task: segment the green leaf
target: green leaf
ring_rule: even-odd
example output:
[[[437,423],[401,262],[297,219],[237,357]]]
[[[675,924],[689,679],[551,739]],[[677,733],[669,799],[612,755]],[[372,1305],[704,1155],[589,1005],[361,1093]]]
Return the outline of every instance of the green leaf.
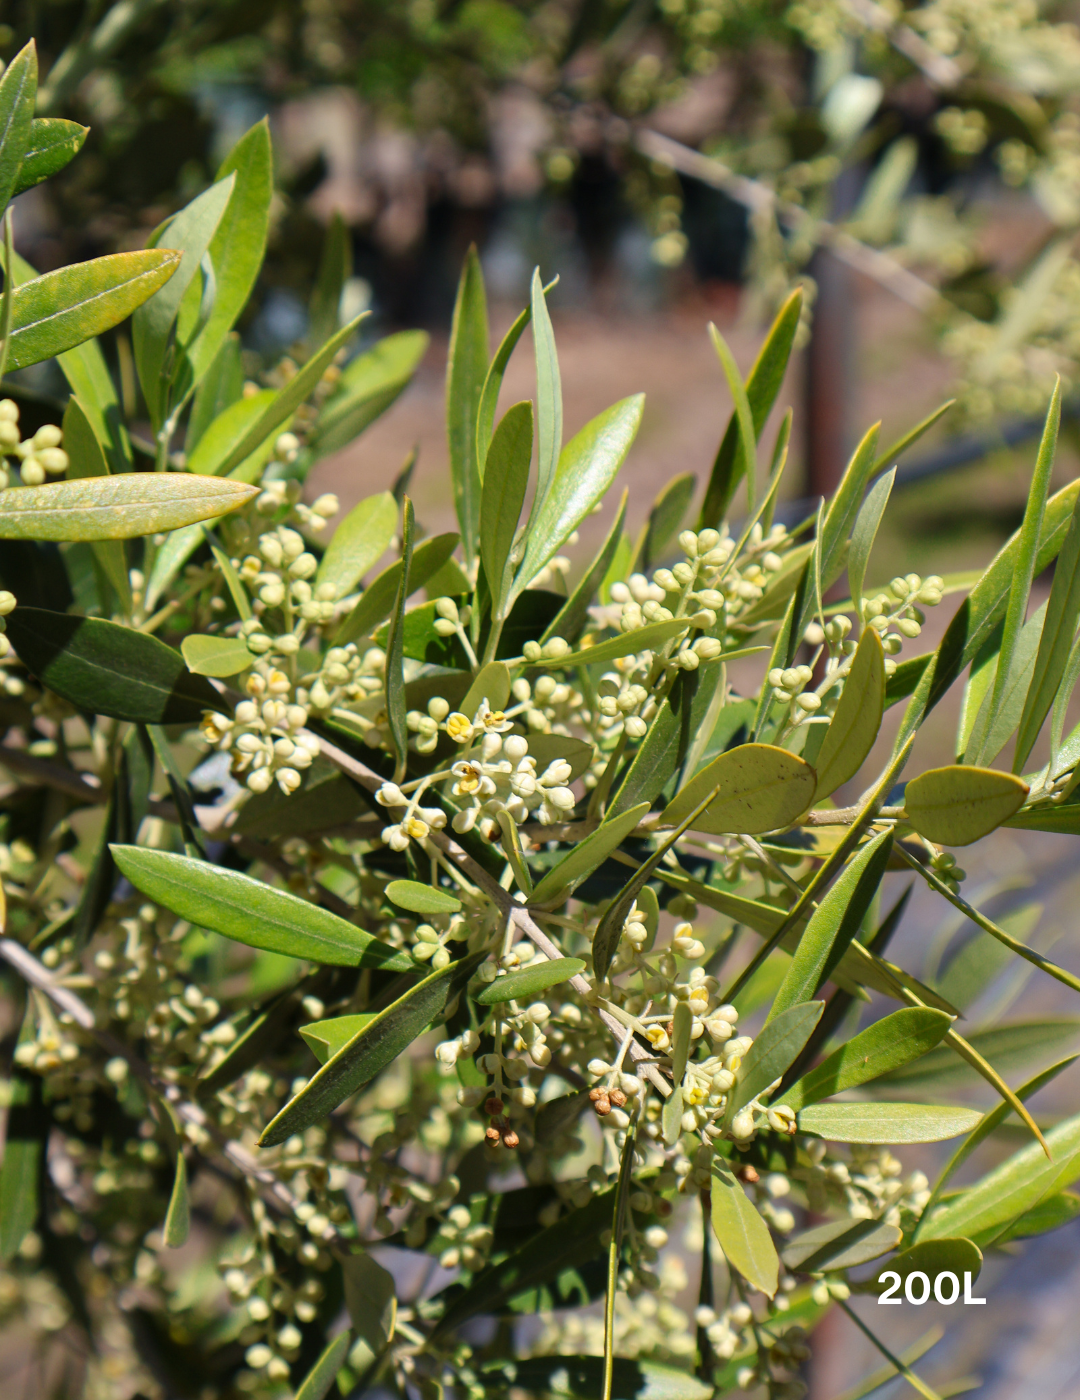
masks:
[[[617,403],[592,420],[562,449],[541,509],[534,507],[527,529],[525,554],[516,576],[511,595],[515,599],[558,551],[609,489],[633,441],[641,420],[645,396],[638,394]]]
[[[189,457],[212,422],[231,405],[243,398],[244,377],[239,334],[232,332],[227,336],[206,373],[198,384],[193,398],[185,435],[185,452]]]
[[[371,1080],[420,1036],[443,1010],[452,992],[456,993],[484,955],[475,954],[434,972],[376,1015],[334,1054],[307,1084],[265,1128],[259,1140],[259,1146],[275,1146],[322,1119]]]
[[[863,632],[834,715],[830,722],[816,760],[818,780],[813,799],[815,803],[829,796],[856,774],[869,755],[879,732],[884,711],[886,682],[883,648],[877,631],[868,627]]]
[[[20,168],[30,146],[37,87],[37,58],[35,45],[32,39],[10,61],[0,79],[0,214],[4,210],[17,189]]]
[[[720,787],[720,794],[695,823],[695,830],[713,834],[734,833],[755,834],[787,827],[810,806],[817,780],[815,770],[800,758],[775,746],[763,744],[745,744],[726,751],[704,767],[684,786],[659,818],[661,826],[676,826],[689,815],[711,790]]]
[[[356,356],[345,368],[336,388],[321,408],[306,450],[307,461],[311,462],[350,444],[392,405],[409,384],[428,347],[430,338],[424,331],[404,331],[383,338],[369,349]]]
[[[180,263],[180,254],[167,250],[148,250],[110,255],[57,269],[15,288],[12,295],[12,331],[8,350],[7,371],[18,369],[58,356],[121,322],[170,280]]]
[[[928,770],[906,785],[904,802],[907,819],[919,834],[936,843],[952,846],[966,846],[986,836],[1015,814],[1027,799],[1028,787],[1018,777],[995,770],[963,765],[951,765]]]
[[[470,561],[477,555],[480,503],[480,470],[477,454],[477,429],[480,399],[487,373],[488,353],[488,320],[482,270],[475,246],[471,246],[466,257],[458,288],[451,329],[446,382],[447,402],[446,407],[450,465],[455,505],[466,561]]]
[[[1055,565],[1054,578],[1039,641],[1039,647],[1019,724],[1012,771],[1017,774],[1021,772],[1055,699],[1065,674],[1080,615],[1080,500],[1074,509],[1066,539]]]
[[[352,1343],[352,1334],[346,1329],[329,1342],[304,1380],[296,1393],[295,1400],[324,1400],[335,1383],[338,1374],[344,1365]]]
[[[422,884],[416,881],[399,879],[390,882],[386,887],[385,893],[392,902],[401,908],[426,915],[457,913],[462,908],[461,901],[448,891]]]
[[[670,1095],[663,1103],[661,1114],[661,1124],[664,1143],[671,1148],[679,1141],[682,1130],[682,1120],[684,1105],[681,1085],[677,1082]]]
[[[996,679],[1000,651],[994,659],[995,664],[983,667],[986,678],[983,695],[963,752],[963,762],[968,763],[980,762],[985,767],[995,759],[1018,726],[1032,678],[1047,606],[1045,601],[1024,625],[1015,649],[1009,676],[1002,692],[995,717],[990,724],[988,717],[993,695],[991,685]],[[1000,648],[1001,633],[997,632],[997,643]],[[975,668],[980,658],[973,662],[973,682]]]
[[[940,1042],[952,1023],[952,1018],[942,1011],[931,1008],[909,1007],[893,1013],[876,1022],[839,1047],[782,1094],[783,1102],[797,1112],[808,1105],[871,1081],[922,1056]]]
[[[311,351],[319,348],[340,327],[340,308],[345,286],[352,273],[352,233],[338,209],[334,209],[327,227],[319,269],[309,305],[308,347]]]
[[[1037,1020],[1003,1023],[990,1028],[969,1032],[965,1038],[980,1054],[993,1061],[1000,1071],[1022,1068],[1036,1058],[1056,1053],[1075,1043],[1080,1035],[1080,1017],[1046,1016]],[[881,1077],[880,1088],[889,1093],[909,1093],[913,1090],[935,1094],[948,1094],[977,1083],[973,1070],[948,1047],[942,1046],[931,1051],[918,1062],[900,1068]]]
[[[1059,1124],[1045,1136],[1053,1159],[1048,1161],[1038,1142],[1031,1142],[986,1174],[975,1184],[924,1219],[919,1225],[919,1240],[962,1236],[982,1247],[994,1241],[1022,1216],[1071,1183],[1080,1173],[1080,1114]]]
[[[888,828],[872,838],[853,855],[811,915],[769,1012],[767,1024],[789,1007],[810,1000],[829,977],[858,933],[887,868],[893,845],[893,829]]]
[[[714,324],[710,323],[708,329],[714,348],[721,363],[733,402],[738,441],[733,477],[736,482],[745,478],[748,510],[753,513],[755,509],[757,489],[757,437],[750,402],[736,362],[726,342]]]
[[[64,169],[83,146],[89,129],[73,121],[57,118],[41,118],[32,121],[28,141],[22,157],[14,187],[11,192],[12,198]]]
[[[639,745],[621,784],[608,806],[608,815],[617,815],[636,803],[646,800],[650,805],[657,799],[681,767],[685,773],[690,767],[690,752],[697,736],[701,733],[714,698],[720,691],[724,670],[714,661],[678,675],[649,725],[649,729]],[[711,789],[705,786],[701,794],[702,800]]]
[[[480,551],[492,603],[492,614],[495,619],[502,619],[504,601],[508,594],[513,564],[512,554],[528,485],[533,444],[533,414],[531,402],[525,401],[510,407],[495,430],[487,453],[480,503]]]
[[[711,1175],[711,1220],[713,1231],[728,1263],[752,1285],[771,1298],[775,1295],[778,1284],[779,1260],[767,1225],[746,1195],[739,1181],[731,1172],[714,1164]]]
[[[123,475],[54,482],[35,487],[11,488],[0,492],[0,539],[81,540],[123,539],[179,528],[194,522],[218,517],[246,503],[256,491],[243,483],[207,480],[176,473],[127,473]]]
[[[352,592],[362,577],[388,548],[397,528],[397,506],[391,492],[383,492],[360,501],[338,525],[321,560],[315,581],[316,586],[332,583],[336,589],[336,597],[341,598]]]
[[[163,1228],[164,1245],[169,1248],[177,1248],[186,1243],[190,1229],[190,1203],[186,1162],[182,1150],[177,1153],[175,1168],[174,1183]]]
[[[113,849],[118,868],[142,893],[196,926],[206,928],[247,945],[323,964],[405,971],[415,966],[409,956],[375,940],[370,934],[335,915],[292,894],[274,888],[240,873],[169,852],[119,845]]]
[[[360,1013],[314,1022],[298,1027],[298,1032],[314,1053],[320,1064],[324,1064],[358,1032],[373,1019],[375,1013]]]
[[[697,478],[693,473],[684,473],[675,476],[661,489],[651,508],[636,561],[636,567],[640,570],[647,570],[661,560],[665,551],[681,525],[696,488]]]
[[[568,783],[582,776],[594,762],[595,750],[590,741],[554,734],[529,734],[529,756],[535,758],[537,772],[542,774],[553,760],[564,759],[571,765],[571,774]]]
[[[803,291],[799,288],[790,295],[778,313],[746,381],[745,391],[750,407],[755,438],[760,436],[781,388],[801,316]],[[741,437],[737,414],[732,413],[715,459],[698,523],[697,529],[718,527],[727,514],[739,482],[736,465],[743,460],[738,451]]]
[[[0,1260],[7,1262],[15,1257],[28,1232],[34,1228],[38,1218],[46,1144],[50,1127],[50,1117],[42,1102],[42,1078],[15,1065],[12,1070],[9,1103],[6,1118],[3,1157],[0,1167]],[[19,1041],[34,1038],[33,1018],[27,1017]]]
[[[258,839],[303,835],[353,821],[368,810],[356,789],[336,768],[318,759],[306,773],[303,788],[287,796],[275,785],[265,793],[252,795],[241,808],[232,830]]]
[[[186,462],[187,472],[204,476],[225,476],[225,465],[232,459],[235,448],[247,437],[251,428],[276,400],[276,390],[265,389],[232,402],[206,427]],[[254,480],[273,452],[274,438],[268,435],[253,452],[233,469]]]
[[[314,392],[324,373],[342,347],[346,345],[367,313],[365,312],[354,319],[321,347],[274,396],[225,459],[216,469],[216,475],[226,476],[253,454]]]
[[[657,649],[673,637],[688,630],[691,624],[688,618],[681,618],[648,624],[631,632],[612,637],[559,658],[558,663],[560,668],[581,664],[604,664],[623,656]]]
[[[989,738],[1003,704],[1016,662],[1021,633],[1024,627],[1031,585],[1034,576],[1054,460],[1061,410],[1061,386],[1058,378],[1051,400],[1018,538],[1012,586],[1009,592],[998,664],[989,701],[977,719],[969,748],[970,761],[981,764],[993,757]]]
[[[216,285],[211,314],[193,338],[189,338],[196,325],[194,314],[190,328],[187,323],[187,306],[182,309],[178,323],[178,334],[189,364],[192,384],[201,382],[249,300],[264,259],[270,226],[273,183],[272,155],[268,121],[264,118],[240,139],[219,168],[216,177],[218,184],[235,175],[233,193],[208,246]]]
[[[563,606],[538,640],[544,642],[553,636],[559,636],[571,643],[578,640],[588,620],[588,609],[600,589],[616,555],[622,537],[629,492],[624,490],[614,522],[600,550]]]
[[[561,463],[563,402],[556,345],[539,268],[535,268],[533,274],[530,293],[532,330],[535,355],[537,400],[537,444],[538,472],[537,485],[528,525],[528,534],[542,527],[548,516],[547,503],[554,486]],[[531,578],[542,568],[541,564],[532,570]]]
[[[798,1113],[799,1132],[811,1133],[831,1141],[879,1144],[896,1144],[936,1142],[970,1132],[982,1117],[978,1110],[947,1106],[893,1102],[889,1103],[847,1103],[810,1105]]]
[[[509,973],[484,986],[473,998],[480,1005],[502,1004],[513,999],[523,1001],[534,998],[552,987],[567,981],[581,972],[586,965],[584,959],[565,957],[545,961],[521,970]]]
[[[532,902],[538,905],[562,903],[577,886],[612,854],[648,813],[649,803],[641,803],[616,817],[607,819],[548,871],[534,887]]]
[[[895,467],[875,482],[858,513],[849,546],[847,560],[847,572],[853,609],[860,626],[862,617],[861,606],[867,564],[895,481],[896,471]]]
[[[393,747],[396,755],[395,782],[402,781],[406,772],[408,756],[408,736],[405,692],[403,631],[407,598],[412,589],[410,574],[413,555],[414,535],[414,512],[411,500],[406,494],[402,509],[402,548],[401,567],[396,598],[390,620],[386,645],[384,672],[384,689],[387,715]]]
[[[1080,1197],[1072,1192],[1059,1192],[1047,1198],[1015,1220],[1003,1234],[997,1237],[996,1244],[1003,1245],[1010,1241],[1033,1237],[1060,1228],[1075,1219],[1080,1212]]]
[[[689,1055],[693,1022],[693,1016],[687,1003],[681,1001],[676,1005],[673,1015],[672,1058],[672,1081],[677,1085],[681,1084],[684,1076]]]
[[[190,634],[181,641],[181,651],[189,670],[194,674],[223,678],[236,675],[252,666],[256,658],[248,649],[246,642],[242,637],[224,637],[199,634]]]
[[[923,1271],[932,1282],[940,1273],[953,1272],[962,1285],[966,1273],[970,1273],[972,1282],[978,1278],[983,1264],[983,1253],[971,1240],[959,1237],[923,1241],[903,1250],[887,1262],[886,1269],[899,1275],[902,1285],[911,1274]],[[881,1270],[874,1281],[879,1292],[889,1285],[880,1282]]]
[[[385,1350],[394,1335],[396,1321],[397,1303],[393,1276],[366,1253],[347,1255],[342,1261],[346,1307],[355,1330],[377,1357]]]
[[[594,1400],[600,1395],[603,1381],[603,1357],[555,1355],[512,1361],[493,1361],[483,1364],[484,1374],[492,1378],[491,1385],[501,1378],[506,1387],[536,1395],[553,1395],[571,1397],[575,1400]],[[612,1375],[612,1400],[710,1400],[715,1388],[690,1373],[648,1360],[614,1358]]]
[[[370,635],[393,609],[402,576],[403,561],[399,560],[378,575],[364,591],[359,601],[342,624],[334,640],[334,645],[343,646],[350,642]],[[459,536],[451,533],[432,537],[416,546],[413,552],[409,578],[411,590],[417,591],[445,564],[458,544]]]
[[[821,533],[821,576],[823,589],[827,589],[837,578],[843,566],[846,547],[855,523],[866,484],[872,473],[879,425],[874,425],[867,432],[857,447],[828,506]],[[799,627],[798,634],[801,639],[803,629]]]
[[[144,723],[198,723],[206,709],[220,709],[221,698],[205,679],[191,675],[179,654],[154,637],[107,621],[18,607],[6,619],[7,635],[22,661],[41,683],[84,712]]]
[[[738,1111],[761,1094],[789,1068],[803,1048],[822,1014],[824,1002],[803,1002],[789,1008],[767,1024],[755,1039],[736,1072],[736,1081],[728,1095],[725,1124],[730,1124]]]
[[[531,321],[532,311],[531,305],[523,309],[506,333],[486,373],[481,394],[477,419],[476,436],[477,461],[482,475],[495,420],[498,400],[505,372],[512,354],[525,329]],[[545,294],[555,285],[556,279],[545,289]]]
[[[474,717],[482,702],[486,701],[492,711],[504,711],[511,699],[511,681],[510,670],[503,661],[495,661],[483,666],[472,681],[458,708],[469,718]],[[537,771],[542,773],[547,764],[543,764],[537,759]],[[532,747],[532,736],[530,736],[530,755],[537,756]],[[588,745],[589,753],[591,763],[592,747]],[[553,752],[552,758],[562,756]],[[576,745],[580,745],[581,741],[576,741]]]
[[[909,430],[882,452],[873,464],[871,476],[877,476],[879,472],[883,471],[911,446],[925,435],[956,402],[954,398],[945,402],[914,427]]]
[[[216,183],[156,229],[149,239],[149,246],[154,249],[166,238],[169,246],[183,255],[166,288],[139,308],[134,315],[132,329],[133,350],[141,387],[155,430],[159,429],[171,408],[170,386],[177,376],[176,349],[169,353],[174,341],[173,330],[185,295],[195,279],[235,188],[236,176],[231,175]]]
[[[76,396],[72,394],[64,414],[62,431],[65,450],[69,456],[68,480],[109,476],[109,466],[89,416]],[[126,557],[123,543],[118,540],[94,540],[92,544],[93,551],[126,617],[130,617],[133,605]]]
[[[817,1226],[791,1239],[782,1252],[783,1263],[793,1272],[814,1273],[850,1268],[863,1264],[895,1248],[903,1237],[900,1228],[875,1219],[864,1219],[853,1222],[848,1218]]]

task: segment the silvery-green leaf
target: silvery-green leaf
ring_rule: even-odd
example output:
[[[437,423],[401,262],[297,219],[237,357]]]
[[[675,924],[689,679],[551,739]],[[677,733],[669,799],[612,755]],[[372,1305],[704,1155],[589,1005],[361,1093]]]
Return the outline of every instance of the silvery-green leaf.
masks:
[[[890,1102],[886,1103],[848,1103],[812,1104],[798,1113],[798,1129],[832,1141],[877,1144],[895,1144],[937,1142],[969,1132],[978,1124],[982,1115],[978,1110],[939,1105]]]
[[[121,476],[86,478],[0,491],[0,538],[54,540],[118,540],[180,528],[198,521],[213,519],[239,507],[256,494],[255,488],[239,482],[213,480],[176,473],[127,473]]]

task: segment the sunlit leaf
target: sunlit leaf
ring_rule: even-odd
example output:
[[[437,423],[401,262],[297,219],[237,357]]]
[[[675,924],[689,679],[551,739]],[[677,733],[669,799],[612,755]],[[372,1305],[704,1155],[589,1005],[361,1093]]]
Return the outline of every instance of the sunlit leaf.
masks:
[[[753,1286],[771,1298],[775,1295],[778,1283],[779,1260],[767,1225],[747,1196],[737,1178],[725,1167],[714,1165],[711,1175],[711,1220],[713,1231],[728,1263]]]
[[[957,1136],[972,1130],[982,1117],[978,1110],[946,1106],[890,1102],[886,1103],[858,1103],[812,1104],[798,1113],[799,1130],[833,1141],[884,1144],[934,1142]]]
[[[676,826],[687,817],[713,788],[720,787],[718,796],[695,823],[695,830],[716,834],[738,832],[753,834],[780,829],[790,824],[811,804],[817,780],[815,770],[797,756],[771,745],[746,744],[727,751],[700,770],[680,791],[659,818],[662,826]]]
[[[385,893],[390,900],[399,907],[421,914],[428,915],[454,913],[461,910],[461,901],[449,892],[411,880],[394,880],[387,885]]]
[[[226,514],[248,501],[256,489],[239,482],[210,480],[176,473],[128,473],[123,475],[60,481],[34,487],[12,488],[0,491],[0,539],[93,540],[123,539],[175,529]]]
[[[878,734],[884,709],[886,680],[883,650],[879,634],[868,626],[863,632],[839,701],[815,761],[817,783],[813,800],[818,803],[856,775],[870,753]]]
[[[906,785],[904,803],[907,818],[916,830],[930,841],[951,846],[968,845],[989,834],[1018,811],[1028,796],[1028,786],[1015,776],[995,770],[963,765],[951,765],[928,770]]]

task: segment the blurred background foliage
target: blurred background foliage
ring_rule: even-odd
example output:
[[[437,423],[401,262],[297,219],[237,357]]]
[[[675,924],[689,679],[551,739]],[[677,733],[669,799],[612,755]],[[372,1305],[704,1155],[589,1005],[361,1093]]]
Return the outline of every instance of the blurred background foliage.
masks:
[[[997,0],[611,0],[123,0],[14,0],[2,10],[0,58],[35,35],[45,75],[38,108],[91,126],[86,152],[61,178],[22,197],[16,232],[23,252],[40,268],[141,244],[158,221],[204,186],[241,131],[266,114],[274,127],[280,195],[270,258],[245,334],[250,347],[273,355],[301,337],[327,222],[338,212],[352,235],[351,311],[371,299],[385,324],[445,323],[462,254],[476,240],[494,295],[520,299],[535,262],[560,274],[563,301],[599,309],[657,306],[700,282],[742,286],[749,316],[771,313],[794,280],[806,284],[818,318],[808,362],[807,468],[812,492],[831,486],[850,440],[851,272],[854,267],[918,309],[954,366],[960,405],[951,422],[1021,419],[1044,403],[1055,371],[1074,389],[1080,378],[1080,268],[1072,252],[1080,215],[1080,40],[1071,3]]]

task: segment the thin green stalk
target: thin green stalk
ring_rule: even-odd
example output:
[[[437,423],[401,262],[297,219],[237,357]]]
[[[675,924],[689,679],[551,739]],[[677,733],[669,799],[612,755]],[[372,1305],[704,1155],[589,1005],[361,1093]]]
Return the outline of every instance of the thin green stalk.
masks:
[[[901,1375],[927,1400],[942,1400],[941,1396],[923,1381],[898,1357],[891,1352],[861,1320],[851,1307],[845,1301],[839,1300],[839,1306],[895,1369]]]
[[[5,283],[0,314],[0,381],[2,381],[6,368],[10,336],[13,302],[13,293],[15,285],[14,258],[12,226],[12,212],[9,207],[4,217]]]
[[[632,1119],[626,1133],[616,1191],[611,1238],[609,1246],[607,1288],[605,1302],[605,1326],[604,1367],[601,1400],[612,1400],[614,1349],[614,1309],[623,1230],[625,1221],[633,1165],[636,1119]]]

